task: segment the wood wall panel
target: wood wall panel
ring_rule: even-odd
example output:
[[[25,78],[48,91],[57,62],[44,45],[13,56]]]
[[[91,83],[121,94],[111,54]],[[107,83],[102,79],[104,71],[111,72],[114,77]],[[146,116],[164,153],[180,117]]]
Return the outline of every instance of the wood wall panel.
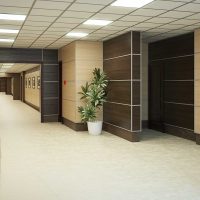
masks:
[[[167,80],[193,80],[194,78],[194,56],[192,55],[193,56],[189,56],[178,58],[170,59],[165,61],[164,70],[164,79]]]
[[[0,92],[6,92],[6,78],[0,78]]]
[[[186,105],[178,105],[167,103],[165,103],[164,120],[164,122],[168,124],[177,126],[181,128],[181,127],[186,128],[193,130],[194,130],[194,106]]]
[[[194,53],[194,33],[191,33],[187,34],[171,38],[163,40],[156,42],[150,44],[150,47],[149,58],[151,61],[154,60],[169,58],[183,56],[189,55],[193,55]]]
[[[124,128],[128,130],[131,130],[131,111],[130,106],[117,104],[107,103],[105,103],[104,106],[104,122],[108,123]]]
[[[150,127],[157,130],[165,131],[171,134],[186,138],[186,134],[188,134],[188,138],[194,137],[190,134],[194,129],[194,34],[192,33],[187,34],[163,40],[153,43],[149,44],[149,56],[150,54],[149,63],[150,72],[149,75],[150,85],[149,89],[150,94],[149,105],[149,115]],[[190,131],[185,131],[185,129],[190,129]],[[176,133],[173,131],[178,131]],[[171,128],[176,127],[178,128]]]
[[[104,106],[104,124],[105,130],[109,131],[114,134],[131,141],[138,141],[138,134],[134,131],[140,132],[141,129],[140,108],[141,101],[140,96],[140,32],[130,32],[125,34],[104,42],[104,70],[107,74],[109,78],[108,93],[107,103]],[[138,105],[138,107],[131,108],[134,105]]]
[[[196,139],[196,143],[199,144],[200,144],[200,29],[196,29],[198,30],[195,30],[195,38],[194,42],[195,48],[195,59],[194,57],[195,63],[194,72],[195,76],[194,89],[195,97],[194,106],[195,112],[194,110],[195,115],[194,120],[194,130],[197,135]]]
[[[131,105],[131,82],[129,81],[114,81],[110,81],[108,85],[107,91],[108,95],[107,97],[107,101],[112,102],[127,104]]]
[[[140,79],[140,55],[133,55],[132,58],[132,79]]]
[[[11,79],[12,78],[8,77],[6,79],[6,93],[7,95],[11,95]]]
[[[130,80],[131,78],[131,56],[129,55],[127,56],[121,57],[115,58],[117,59],[104,60],[103,64],[104,66],[104,71],[105,71],[107,75],[110,80]]]
[[[103,57],[104,59],[108,59],[120,56],[128,55],[131,54],[131,32],[128,32],[128,33],[118,36],[117,37],[104,42],[103,47]]]
[[[80,104],[80,96],[77,92],[81,91],[81,86],[87,82],[85,81],[90,81],[92,76],[92,72],[94,68],[102,68],[103,62],[102,57],[103,59],[103,51],[102,42],[77,41],[64,47],[60,50],[60,54],[62,54],[62,69],[62,81],[63,79],[62,88],[62,104],[63,108],[62,113],[63,113],[64,123],[71,128],[77,131],[85,130],[85,126],[81,122],[80,115],[78,112],[78,107]],[[66,81],[66,84],[63,82]]]
[[[133,81],[132,84],[132,104],[135,105],[140,105],[141,101],[140,96],[140,84],[141,86],[140,81]]]
[[[192,81],[165,81],[164,86],[164,101],[171,102],[187,104],[194,104],[194,82]]]

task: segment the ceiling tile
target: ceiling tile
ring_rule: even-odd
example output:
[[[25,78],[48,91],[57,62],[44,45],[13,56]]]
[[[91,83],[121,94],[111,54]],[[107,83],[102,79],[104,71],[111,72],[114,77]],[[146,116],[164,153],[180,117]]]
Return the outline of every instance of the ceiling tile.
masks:
[[[79,3],[83,3],[94,4],[98,4],[107,5],[111,3],[112,2],[114,1],[112,0],[100,0],[102,1],[96,0],[78,0],[75,2]]]
[[[0,6],[11,6],[12,7],[14,3],[15,8],[16,7],[31,7],[32,3],[33,5],[34,0],[15,0],[14,2],[11,0],[12,1],[6,0],[1,0],[0,2]]]
[[[150,8],[157,9],[170,10],[175,8],[184,4],[183,2],[177,2],[169,1],[163,0],[165,1],[161,1],[157,0],[159,1],[152,1],[154,2],[147,4],[149,5],[147,5],[142,8]]]
[[[60,22],[56,22],[52,24],[51,27],[58,27],[69,28],[73,28],[77,25],[75,24],[68,24]]]
[[[106,13],[117,14],[115,13],[120,14],[127,14],[137,9],[132,8],[122,7],[121,7],[109,6],[105,8],[100,12],[102,13]]]
[[[166,10],[162,10],[148,9],[139,9],[137,10],[130,14],[130,15],[134,15],[149,16],[156,16],[161,14],[165,12],[166,12]]]
[[[196,4],[190,3],[188,4],[187,4],[183,6],[181,6],[181,7],[176,9],[176,10],[181,11],[195,12],[199,12],[200,10],[200,4]]]
[[[25,15],[29,12],[29,8],[25,8],[15,7],[9,7],[1,6],[1,13],[14,14],[20,14]]]
[[[135,16],[129,15],[127,16],[126,16],[120,19],[122,21],[126,21],[133,22],[131,21],[136,22],[141,22],[151,18],[152,17],[142,16]]]
[[[67,17],[63,18],[65,17],[61,17],[55,22],[60,22],[68,24],[69,23],[75,24],[79,24],[85,21],[85,19],[77,18],[71,18]]]
[[[172,22],[176,20],[177,19],[170,18],[166,18],[157,17],[153,18],[147,21],[149,22],[161,24],[164,24]]]
[[[170,24],[177,24],[190,25],[194,24],[199,22],[199,20],[191,20],[185,19],[182,19],[175,21]]]
[[[116,20],[123,16],[123,15],[109,14],[102,13],[98,13],[91,18],[91,19],[95,19],[108,20]]]
[[[141,23],[134,26],[132,27],[136,27],[141,28],[139,27],[143,28],[145,27],[148,28],[154,28],[160,26],[160,24],[151,23],[145,22],[143,23]]]
[[[27,18],[27,20],[33,21],[37,21],[41,22],[42,21],[53,22],[56,18],[57,17],[43,16],[37,16],[31,15],[33,16],[29,15]]]
[[[200,13],[196,13],[198,14],[195,14],[191,16],[187,17],[187,19],[194,19],[199,20],[200,18]]]
[[[30,20],[26,21],[24,25],[33,26],[43,26],[47,27],[52,23],[48,22],[44,22],[40,21],[42,22],[36,21],[28,21]]]
[[[75,3],[71,6],[70,6],[69,10],[78,11],[83,11],[87,12],[88,11],[92,12],[96,12],[103,8],[105,6],[101,5],[97,5],[85,4],[81,4]]]
[[[49,2],[45,1],[41,0],[41,1],[39,0],[38,2],[37,0],[34,6],[34,8],[38,8],[49,9],[55,9],[64,10],[71,4],[69,3],[60,1],[54,2],[56,1],[47,1]]]
[[[170,11],[168,12],[163,14],[158,17],[162,17],[175,18],[177,18],[177,19],[186,17],[191,15],[194,13],[188,12],[182,12],[174,11]]]
[[[186,25],[178,24],[166,24],[161,26],[160,27],[160,28],[164,28],[173,30],[176,29],[182,28]]]
[[[138,23],[138,22],[124,21],[115,21],[117,22],[113,22],[111,25],[115,26],[128,27],[132,26]]]
[[[51,10],[41,9],[37,9],[35,8],[31,10],[30,15],[34,15],[39,16],[37,15],[42,16],[50,16],[50,17],[54,16],[58,16],[64,11],[60,10],[56,10],[52,9]]]
[[[44,26],[23,26],[23,29],[21,30],[28,30],[32,31],[33,30],[38,31],[36,30],[41,31],[43,31],[48,28]]]
[[[71,11],[68,10],[64,12],[62,16],[63,17],[78,18],[84,18],[85,19],[91,16],[92,15],[94,14],[89,12]]]

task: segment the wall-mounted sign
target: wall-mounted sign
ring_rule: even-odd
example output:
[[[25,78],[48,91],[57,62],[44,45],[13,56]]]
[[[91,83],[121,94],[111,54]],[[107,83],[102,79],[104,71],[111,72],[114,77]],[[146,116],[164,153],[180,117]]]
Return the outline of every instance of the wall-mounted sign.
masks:
[[[64,80],[64,84],[65,86],[67,82],[65,81],[67,80]]]

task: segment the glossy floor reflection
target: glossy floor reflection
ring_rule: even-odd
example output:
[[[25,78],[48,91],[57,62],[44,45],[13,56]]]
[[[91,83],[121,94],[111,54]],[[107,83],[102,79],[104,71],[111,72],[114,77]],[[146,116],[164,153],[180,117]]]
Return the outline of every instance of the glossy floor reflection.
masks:
[[[193,142],[168,135],[152,131],[145,131],[143,141],[139,143],[132,143],[107,133],[99,137],[94,137],[90,136],[86,133],[77,133],[58,123],[46,124],[39,124],[40,117],[38,112],[19,101],[13,101],[10,97],[0,93],[0,127],[1,149],[1,175],[0,199],[3,200],[169,200],[200,200],[200,147]]]

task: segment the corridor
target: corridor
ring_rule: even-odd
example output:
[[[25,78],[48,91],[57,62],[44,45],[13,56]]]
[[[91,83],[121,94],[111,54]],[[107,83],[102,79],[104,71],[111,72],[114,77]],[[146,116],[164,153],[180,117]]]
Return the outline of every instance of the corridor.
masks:
[[[162,200],[190,200],[199,200],[200,194],[200,162],[199,147],[194,142],[173,136],[149,130],[144,131],[142,141],[138,143],[132,143],[110,134],[106,133],[98,137],[89,136],[86,132],[75,132],[65,126],[58,123],[40,123],[40,113],[20,101],[13,101],[11,97],[0,92],[0,130],[1,150],[0,195],[0,200]]]

